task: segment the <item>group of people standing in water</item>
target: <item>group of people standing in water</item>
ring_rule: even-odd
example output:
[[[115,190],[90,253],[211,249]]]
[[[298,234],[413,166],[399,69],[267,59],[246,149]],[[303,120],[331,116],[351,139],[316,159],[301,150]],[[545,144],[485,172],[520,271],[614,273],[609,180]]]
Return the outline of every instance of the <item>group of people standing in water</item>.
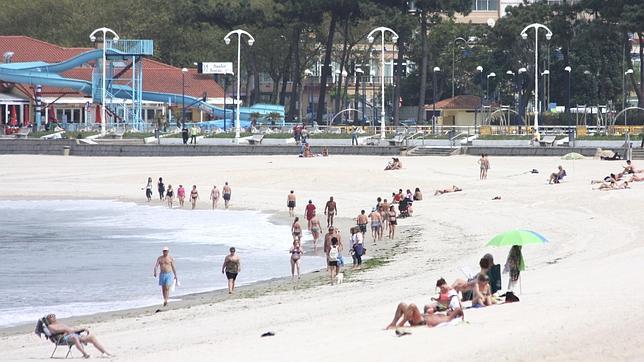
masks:
[[[175,199],[175,196],[179,203],[179,207],[183,208],[185,203],[186,193],[184,186],[180,184],[176,191],[176,196],[173,186],[170,184],[166,187],[162,177],[159,177],[157,184],[157,189],[160,201],[166,202],[169,208],[173,208]],[[220,197],[221,195],[224,200],[224,206],[227,210],[231,197],[231,188],[226,181],[221,193],[215,184],[210,192],[210,197],[213,210],[217,208]],[[148,202],[152,201],[153,193],[153,182],[152,177],[148,177],[147,183],[145,187],[145,194]],[[189,195],[189,198],[192,208],[195,209],[199,195],[196,185],[193,185]]]

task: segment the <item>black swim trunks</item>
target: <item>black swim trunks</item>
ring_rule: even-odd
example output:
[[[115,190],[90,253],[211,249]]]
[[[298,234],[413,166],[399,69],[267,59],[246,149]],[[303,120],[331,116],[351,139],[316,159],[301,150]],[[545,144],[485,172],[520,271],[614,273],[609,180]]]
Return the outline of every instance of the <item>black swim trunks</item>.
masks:
[[[364,234],[365,233],[367,232],[367,224],[358,224],[360,232]]]
[[[223,199],[227,201],[229,201],[231,197],[231,194],[227,193],[224,193],[223,195]]]
[[[295,201],[288,201],[287,206],[289,208],[295,208],[296,204]]]
[[[238,273],[236,273],[226,272],[226,275],[228,280],[232,280],[235,281]]]
[[[338,266],[338,262],[337,260],[335,261],[328,261],[328,266]]]

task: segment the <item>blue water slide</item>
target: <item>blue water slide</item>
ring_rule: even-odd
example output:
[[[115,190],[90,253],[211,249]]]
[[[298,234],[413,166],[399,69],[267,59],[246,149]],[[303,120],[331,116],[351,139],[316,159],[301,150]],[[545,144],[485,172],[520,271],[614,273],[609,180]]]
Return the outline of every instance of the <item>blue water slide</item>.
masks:
[[[43,85],[52,87],[72,89],[88,95],[92,95],[92,83],[88,81],[62,77],[58,74],[94,60],[101,58],[103,53],[102,49],[94,49],[59,63],[32,62],[0,64],[0,81],[34,85]],[[224,117],[224,109],[204,102],[199,98],[169,93],[142,91],[142,100],[164,103],[183,104],[198,107],[203,110],[211,113],[218,117]],[[270,111],[262,108],[240,107],[240,120],[250,120],[252,112],[262,115],[267,115],[275,110]],[[122,85],[112,85],[112,92],[115,97],[127,99],[132,98],[132,88]],[[109,57],[124,55],[117,50],[108,49],[107,53]],[[233,111],[227,110],[225,115],[230,116]],[[282,118],[285,112],[278,112]]]

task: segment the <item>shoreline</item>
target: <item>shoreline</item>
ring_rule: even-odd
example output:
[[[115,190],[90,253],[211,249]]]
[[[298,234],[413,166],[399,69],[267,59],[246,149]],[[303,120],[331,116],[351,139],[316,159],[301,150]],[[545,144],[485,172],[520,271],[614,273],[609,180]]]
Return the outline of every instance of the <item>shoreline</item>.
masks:
[[[321,268],[301,274],[299,280],[293,281],[290,276],[276,277],[256,281],[235,287],[235,294],[229,295],[226,288],[216,289],[195,293],[171,295],[167,308],[159,304],[123,309],[103,311],[95,313],[61,318],[61,321],[71,325],[89,325],[119,319],[136,318],[161,313],[172,310],[189,309],[196,306],[219,303],[235,299],[253,299],[269,294],[274,294],[291,290],[301,290],[328,284],[329,278],[325,268]],[[151,202],[126,198],[96,198],[88,199],[80,197],[74,198],[51,196],[27,198],[23,197],[1,197],[0,201],[81,200],[86,201],[100,200],[133,203],[139,206],[157,206],[166,207],[164,203],[153,198]],[[273,211],[253,209],[245,207],[235,207],[229,211],[255,211],[268,216],[268,221],[277,225],[291,225],[291,219],[287,211]],[[35,321],[31,323],[24,323],[13,326],[0,327],[0,337],[8,337],[24,334],[32,331]],[[348,233],[348,229],[355,224],[354,219],[347,217],[335,217],[334,225],[340,229],[344,242]],[[394,247],[395,244],[388,247],[370,248],[376,252],[363,259],[363,266],[366,260],[380,257]],[[343,271],[351,269],[351,257],[346,250],[342,253],[346,260]],[[321,256],[324,240],[322,235],[319,241],[317,256]],[[313,252],[313,246],[306,242],[303,246],[307,254]],[[192,211],[187,201],[185,208],[173,207],[177,211]],[[207,207],[197,205],[195,210],[211,210],[210,203]],[[405,227],[398,225],[397,231],[402,232]],[[288,266],[288,259],[286,255],[283,262]],[[215,210],[224,211],[224,207],[220,207]],[[219,206],[223,206],[222,199]],[[383,239],[382,245],[387,240]]]

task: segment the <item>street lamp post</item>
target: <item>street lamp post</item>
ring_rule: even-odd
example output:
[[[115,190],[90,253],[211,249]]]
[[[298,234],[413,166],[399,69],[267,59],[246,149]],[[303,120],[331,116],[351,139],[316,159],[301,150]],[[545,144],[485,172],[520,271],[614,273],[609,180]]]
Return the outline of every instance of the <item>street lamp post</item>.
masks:
[[[546,79],[549,75],[550,73],[548,69],[545,69],[541,74],[542,77],[543,75],[543,106],[541,106],[541,112],[544,113],[547,111],[548,107],[546,93]]]
[[[106,27],[102,27],[93,31],[90,35],[90,40],[95,43],[96,39],[96,34],[100,32],[102,35],[103,42],[102,53],[102,78],[101,119],[101,135],[105,135],[106,131],[106,114],[105,109],[106,87],[106,46],[107,34],[111,33],[113,37],[113,41],[116,42],[119,40],[119,36],[112,30]]]
[[[489,91],[489,79],[492,78],[496,77],[496,76],[495,72],[490,72],[492,73],[487,74],[486,78],[486,100],[488,104],[487,107],[488,105],[488,118],[489,118],[491,110],[491,105]]]
[[[566,66],[564,69],[565,72],[567,72],[567,78],[566,101],[566,113],[568,128],[568,143],[570,147],[574,147],[574,133],[572,129],[572,125],[570,105],[571,93],[571,73],[572,69],[570,66]]]
[[[552,36],[552,32],[549,28],[542,24],[538,23],[534,23],[527,26],[522,30],[520,34],[523,39],[527,39],[528,37],[527,31],[531,28],[534,28],[535,34],[535,62],[534,66],[535,68],[534,72],[535,82],[535,92],[534,105],[535,109],[534,114],[534,123],[535,133],[538,134],[538,101],[538,82],[539,78],[538,63],[538,37],[539,29],[543,29],[546,33],[546,39],[550,40]]]
[[[475,110],[474,127],[474,134],[478,133],[477,132],[477,128],[478,122],[477,117],[479,109],[480,110],[482,110],[483,104],[483,67],[479,65],[479,66],[476,67],[476,70],[480,73],[481,79],[480,83],[479,92],[480,103],[478,109]]]
[[[363,86],[364,84],[363,80],[364,74],[364,70],[361,69],[363,68],[357,67],[355,70],[356,81],[357,85],[356,89],[359,89],[360,85],[360,82]],[[358,109],[358,103],[357,103],[361,98],[362,100],[362,113],[361,117],[364,117],[365,107],[365,103],[364,98],[359,97],[359,94],[356,94],[355,97],[356,101],[355,108]],[[363,88],[363,97],[365,96],[364,91],[364,85]]]
[[[451,92],[452,99],[455,95],[455,50],[457,41],[461,41],[466,44],[467,44],[467,40],[461,37],[456,37],[458,38],[455,38],[452,44],[452,73],[452,94]]]
[[[524,111],[524,106],[523,104],[521,92],[523,91],[525,79],[523,73],[527,73],[527,69],[525,67],[521,67],[518,71],[519,84],[518,95],[518,111],[520,120],[522,123],[525,122]],[[521,123],[519,123],[519,133],[521,133]],[[527,122],[526,125],[527,127]]]
[[[381,31],[381,64],[380,68],[381,76],[381,126],[380,124],[381,133],[380,138],[385,139],[385,98],[384,94],[385,90],[384,74],[385,58],[385,51],[384,46],[385,36],[388,31],[392,35],[391,39],[393,43],[396,43],[398,39],[398,34],[393,30],[389,28],[385,27],[377,27],[370,32],[367,36],[367,40],[371,43],[375,42],[374,41],[374,34]]]
[[[633,69],[629,69],[624,73],[623,92],[623,110],[627,108],[626,98],[627,100],[627,91],[625,78],[630,75],[634,73]],[[626,126],[627,124],[627,111],[624,111],[624,120]]]
[[[436,92],[437,94],[436,78],[436,74],[442,70],[438,67],[434,67],[433,70],[433,92],[432,97],[433,95],[432,114],[432,134],[435,134],[436,120],[436,114],[435,105],[437,101]]]
[[[245,35],[249,38],[248,41],[248,45],[251,46],[254,44],[254,39],[251,34],[241,29],[230,31],[224,38],[225,45],[229,45],[231,41],[231,35],[236,34],[238,38],[237,57],[237,87],[236,102],[237,100],[236,109],[235,132],[235,136],[234,143],[239,143],[240,133],[240,80],[241,73],[240,69],[241,51],[241,40],[243,35]]]
[[[507,72],[506,70],[506,76],[507,74],[508,78],[512,78],[516,75],[515,74],[512,70],[508,70]],[[501,101],[501,105],[502,103],[502,94],[500,94],[499,97]],[[511,87],[513,83],[513,82],[511,80],[509,83]]]
[[[182,75],[182,112],[181,116],[182,128],[183,130],[185,127],[185,75],[188,71],[188,69],[187,68],[183,68],[181,69]]]

